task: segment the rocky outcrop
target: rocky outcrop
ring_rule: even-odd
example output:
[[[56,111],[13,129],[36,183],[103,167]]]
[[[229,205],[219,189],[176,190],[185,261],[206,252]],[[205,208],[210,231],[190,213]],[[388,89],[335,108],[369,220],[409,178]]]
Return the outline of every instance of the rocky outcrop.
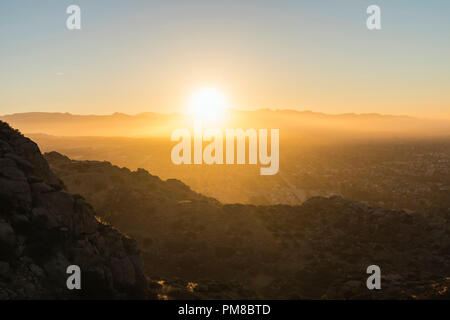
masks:
[[[0,299],[115,299],[146,298],[147,284],[139,251],[135,241],[97,219],[94,210],[81,196],[68,193],[62,182],[50,169],[35,143],[11,128],[5,122],[0,122]],[[68,290],[66,283],[68,275],[65,270],[71,265],[78,265],[81,269],[81,290]]]

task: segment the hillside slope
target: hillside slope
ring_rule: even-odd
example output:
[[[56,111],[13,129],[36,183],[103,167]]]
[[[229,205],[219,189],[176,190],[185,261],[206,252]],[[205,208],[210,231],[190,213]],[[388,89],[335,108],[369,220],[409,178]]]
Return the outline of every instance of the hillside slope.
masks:
[[[450,272],[450,211],[443,210],[432,215],[418,212],[396,211],[373,207],[339,197],[314,197],[299,206],[277,205],[273,206],[225,205],[195,193],[179,181],[162,181],[142,169],[135,172],[114,166],[107,162],[87,161],[75,161],[54,152],[45,155],[49,164],[72,192],[78,192],[91,202],[101,217],[136,238],[143,252],[148,274],[154,278],[166,280],[177,279],[177,283],[197,283],[190,289],[200,297],[211,297],[210,290],[229,292],[235,283],[240,286],[232,297],[281,299],[294,298],[379,298],[449,298]],[[366,267],[374,264],[380,266],[382,271],[382,291],[369,291],[366,287]],[[230,297],[218,294],[212,297]]]
[[[9,127],[6,123],[0,122],[0,299],[128,299],[132,298],[143,299],[147,294],[147,283],[139,251],[135,241],[123,235],[111,227],[98,222],[94,216],[95,212],[81,197],[67,192],[63,184],[50,169],[35,143]],[[68,290],[66,284],[67,276],[66,270],[69,265],[78,265],[81,269],[81,290]]]

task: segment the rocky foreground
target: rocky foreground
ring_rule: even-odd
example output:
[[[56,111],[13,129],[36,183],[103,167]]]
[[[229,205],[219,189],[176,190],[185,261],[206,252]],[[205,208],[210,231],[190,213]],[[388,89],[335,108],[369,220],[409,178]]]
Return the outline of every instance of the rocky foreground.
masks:
[[[450,298],[450,211],[445,209],[431,213],[396,211],[373,207],[338,197],[310,199],[300,206],[281,206],[223,205],[217,201],[194,192],[178,180],[163,181],[143,170],[133,171],[97,161],[74,161],[55,152],[42,156],[37,145],[0,121],[0,299],[130,299],[134,298],[189,299],[409,299]],[[374,264],[380,266],[382,274],[382,290],[369,291],[366,286],[366,267]],[[68,290],[66,286],[68,265],[79,265],[82,271],[82,290]],[[119,232],[125,232],[137,241],[131,239]],[[139,255],[141,251],[145,268]]]
[[[311,198],[300,206],[273,206],[223,205],[213,199],[201,196],[179,181],[173,180],[163,181],[143,170],[133,171],[115,166],[107,162],[89,161],[75,161],[54,152],[45,155],[51,166],[72,192],[79,193],[89,201],[101,217],[136,239],[143,253],[147,274],[160,283],[152,283],[160,298],[212,298],[225,299],[248,298],[287,299],[409,299],[450,298],[450,210],[443,210],[432,213],[397,211],[373,207],[339,197],[324,198],[320,197]],[[368,265],[379,265],[382,273],[382,290],[369,291],[366,286]]]
[[[94,210],[81,196],[69,194],[61,181],[50,169],[35,143],[0,121],[0,299],[143,299],[147,297],[147,282],[136,242],[109,226],[97,221]],[[68,290],[66,283],[68,275],[65,271],[69,265],[78,265],[82,272],[82,290]]]

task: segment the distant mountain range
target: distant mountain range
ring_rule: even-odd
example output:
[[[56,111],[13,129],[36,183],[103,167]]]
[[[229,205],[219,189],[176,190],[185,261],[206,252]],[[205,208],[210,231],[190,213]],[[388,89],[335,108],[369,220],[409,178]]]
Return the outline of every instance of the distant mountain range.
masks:
[[[295,132],[305,132],[310,133],[331,131],[346,134],[350,132],[359,132],[363,134],[371,134],[388,135],[397,134],[425,136],[450,135],[450,120],[442,120],[421,119],[405,116],[398,116],[374,114],[347,114],[333,115],[308,111],[282,110],[274,110],[262,109],[253,111],[230,110],[222,126],[232,128],[276,128],[283,129],[286,133]],[[75,115],[68,113],[38,113],[22,113],[0,116],[0,120],[6,121],[26,133],[42,133],[59,136],[115,136],[138,137],[169,137],[171,132],[176,128],[192,128],[192,119],[188,116],[177,113],[170,114],[144,113],[133,115],[118,113],[110,115]]]

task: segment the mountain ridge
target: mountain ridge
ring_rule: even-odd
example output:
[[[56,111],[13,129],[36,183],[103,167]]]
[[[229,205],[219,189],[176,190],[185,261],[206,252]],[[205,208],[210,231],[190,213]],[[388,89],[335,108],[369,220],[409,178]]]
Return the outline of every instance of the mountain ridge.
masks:
[[[278,113],[319,116],[334,117],[376,117],[399,118],[404,118],[422,120],[439,120],[439,119],[415,117],[414,116],[373,113],[370,112],[366,113],[339,113],[335,114],[306,110],[285,109],[257,109],[253,110],[237,109],[230,109],[231,112],[242,113],[257,113],[261,112],[272,113]],[[165,117],[163,116],[184,115],[179,112],[164,113],[150,112],[142,112],[134,114],[129,114],[121,112],[116,112],[109,114],[76,114],[68,112],[19,112],[21,113],[16,113],[0,115],[0,118],[28,117],[43,116],[58,117],[56,116],[73,117],[80,117],[78,118],[87,117],[97,118],[112,117],[141,117],[158,116]]]
[[[283,131],[283,137],[294,137],[300,134],[306,134],[312,139],[319,138],[323,139],[325,132],[329,137],[342,135],[348,138],[357,135],[376,137],[388,136],[392,137],[401,136],[450,136],[450,120],[424,119],[407,116],[384,115],[371,113],[363,114],[339,114],[335,115],[309,111],[260,109],[255,111],[241,110],[229,110],[227,114],[218,125],[219,128],[277,128]],[[56,136],[82,136],[149,137],[170,138],[172,131],[178,128],[191,128],[193,124],[191,116],[179,113],[164,114],[154,113],[143,113],[132,115],[121,113],[116,113],[108,115],[76,115],[68,113],[54,113],[37,112],[33,113],[22,113],[0,116],[0,120],[6,121],[15,127],[28,134],[48,134]]]

